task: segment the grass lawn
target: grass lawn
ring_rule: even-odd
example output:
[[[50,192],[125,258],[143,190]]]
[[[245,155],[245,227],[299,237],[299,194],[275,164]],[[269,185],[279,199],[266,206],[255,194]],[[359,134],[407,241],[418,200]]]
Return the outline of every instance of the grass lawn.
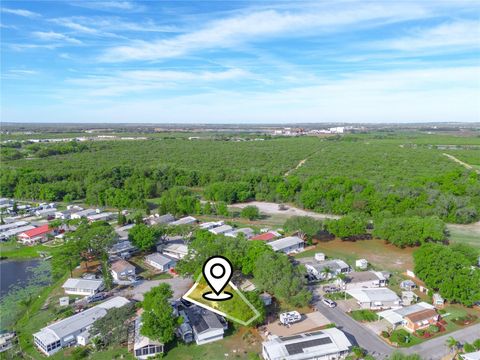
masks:
[[[448,230],[450,234],[449,239],[452,243],[464,243],[476,247],[480,249],[480,230],[478,230],[479,227],[475,224],[464,225],[450,224],[448,226]]]
[[[453,322],[453,319],[464,317],[468,315],[473,315],[477,316],[476,322],[480,322],[480,312],[479,310],[467,308],[456,304],[451,305],[447,306],[443,309],[446,313],[442,315],[442,319],[447,323],[445,327],[447,332],[458,330],[463,327]],[[449,314],[446,316],[444,315]]]
[[[214,360],[237,359],[244,359],[255,360],[261,358],[254,355],[261,352],[261,339],[255,331],[242,327],[228,335],[222,340],[199,346],[195,344],[174,343],[167,348],[167,352],[163,359],[168,360],[192,360],[203,359]],[[228,353],[228,357],[224,356]]]
[[[15,241],[10,241],[5,243],[0,243],[0,256],[5,258],[12,259],[21,259],[36,258],[40,257],[39,252],[49,253],[50,255],[54,255],[62,247],[60,246],[54,247],[42,245],[27,246],[20,244]]]
[[[331,241],[317,243],[314,249],[308,250],[295,255],[295,258],[313,257],[315,253],[320,252],[325,253],[330,258],[338,258],[343,260],[353,267],[355,264],[355,260],[363,258],[368,260],[370,264],[379,269],[393,271],[403,271],[413,268],[413,260],[412,256],[413,248],[401,249],[386,243],[382,240],[375,239],[367,240],[361,240],[354,242],[336,239]]]
[[[357,321],[364,322],[368,322],[377,321],[378,317],[376,313],[370,310],[366,309],[361,309],[363,310],[358,310],[352,311],[348,314]]]

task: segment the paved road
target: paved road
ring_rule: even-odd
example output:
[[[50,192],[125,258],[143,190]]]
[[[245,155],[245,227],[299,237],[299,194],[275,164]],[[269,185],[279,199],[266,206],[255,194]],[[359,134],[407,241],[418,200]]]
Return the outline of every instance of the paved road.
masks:
[[[351,342],[358,345],[366,350],[377,359],[384,359],[396,349],[383,341],[374,333],[369,329],[356,322],[348,315],[338,308],[329,308],[319,301],[316,306],[326,317],[345,333]],[[480,337],[480,324],[477,324],[424,342],[424,343],[408,348],[398,350],[407,354],[419,354],[425,360],[438,360],[449,354],[449,350],[445,344],[447,339],[451,336],[461,343],[472,342]]]
[[[338,308],[329,308],[319,301],[316,306],[321,312],[323,314],[340,329],[345,333],[351,342],[358,345],[366,350],[377,359],[384,359],[395,349],[383,341],[375,334],[354,320],[348,315]]]

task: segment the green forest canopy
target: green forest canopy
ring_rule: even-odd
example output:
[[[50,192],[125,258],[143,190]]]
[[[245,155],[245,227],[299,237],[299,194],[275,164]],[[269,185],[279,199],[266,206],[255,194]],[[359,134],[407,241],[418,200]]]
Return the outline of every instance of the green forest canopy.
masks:
[[[84,199],[87,203],[122,208],[146,208],[146,199],[160,197],[169,189],[179,186],[203,190],[204,198],[228,203],[252,199],[261,200],[291,202],[312,210],[337,214],[359,212],[371,216],[437,216],[446,222],[467,223],[480,219],[480,182],[478,173],[467,169],[444,156],[443,152],[451,152],[472,162],[480,157],[480,148],[473,145],[462,150],[437,148],[435,144],[480,144],[480,138],[465,138],[438,136],[410,136],[385,134],[381,135],[351,135],[327,140],[311,137],[270,139],[263,141],[234,142],[213,140],[191,141],[184,139],[162,139],[140,140],[134,142],[118,141],[91,142],[80,146],[71,144],[25,145],[1,149],[20,151],[22,158],[3,156],[0,192],[2,196],[50,201]],[[286,172],[294,168],[306,158],[304,165],[284,176]],[[190,204],[178,205],[178,212],[182,213]],[[23,158],[25,152],[34,159]]]

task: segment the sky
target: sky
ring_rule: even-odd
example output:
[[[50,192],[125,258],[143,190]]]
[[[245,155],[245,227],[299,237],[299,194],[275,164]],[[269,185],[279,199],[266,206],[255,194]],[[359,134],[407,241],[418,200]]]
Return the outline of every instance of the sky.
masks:
[[[2,0],[0,7],[1,72],[0,115],[2,122],[139,123],[332,123],[480,122],[480,2],[476,1],[295,1],[152,1],[20,1]]]

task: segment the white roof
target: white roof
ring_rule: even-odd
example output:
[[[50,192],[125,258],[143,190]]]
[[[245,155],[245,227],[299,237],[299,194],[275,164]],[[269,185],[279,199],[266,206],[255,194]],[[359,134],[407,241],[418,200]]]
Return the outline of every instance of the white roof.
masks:
[[[7,230],[19,227],[28,225],[29,223],[26,221],[18,221],[16,222],[10,223],[8,224],[0,225],[0,232],[7,231]]]
[[[270,341],[263,342],[263,346],[268,354],[270,360],[291,360],[310,359],[327,357],[328,355],[348,351],[352,345],[343,332],[336,328],[331,328],[319,331],[315,331],[310,333],[304,333],[296,335],[283,337],[273,336]]]
[[[410,314],[427,309],[434,309],[434,306],[424,302],[419,303],[415,304],[405,307],[399,309],[382,311],[378,313],[378,316],[384,318],[393,325],[397,324],[402,322],[404,317]]]
[[[96,210],[94,209],[86,209],[84,210],[83,210],[76,212],[71,215],[73,215],[81,217],[88,216],[88,215],[96,213]]]
[[[234,228],[233,227],[229,225],[224,225],[217,227],[208,230],[211,232],[217,235],[220,234],[230,231]]]
[[[35,226],[31,225],[25,225],[27,226],[23,226],[7,230],[0,234],[3,237],[7,238],[29,230],[35,229]]]
[[[460,355],[464,360],[480,360],[480,351],[475,351],[477,352],[468,353]]]
[[[289,236],[291,237],[286,237],[281,239],[270,242],[266,245],[268,245],[272,247],[274,251],[278,251],[289,247],[303,243],[304,241],[298,237],[294,236]]]
[[[381,301],[383,302],[390,301],[398,301],[400,300],[396,293],[391,290],[387,288],[366,288],[364,289],[355,289],[347,290],[347,293],[353,297],[358,301],[362,303]]]
[[[157,252],[146,256],[146,260],[156,263],[162,266],[166,265],[172,262],[175,262],[175,260],[171,258]]]
[[[188,253],[188,249],[187,245],[175,243],[171,244],[169,244],[164,247],[163,250],[164,251],[165,251],[182,254],[186,254]]]
[[[61,286],[64,288],[75,288],[80,289],[93,290],[95,291],[99,289],[103,284],[103,280],[95,279],[90,280],[77,278],[70,278]]]
[[[181,225],[186,225],[194,223],[198,220],[197,219],[191,216],[186,216],[188,217],[184,217],[177,220],[169,223],[169,225],[174,225],[172,226]]]
[[[129,303],[129,300],[123,297],[115,297],[91,308],[67,318],[54,323],[48,326],[43,328],[38,332],[33,335],[42,341],[46,345],[66,337],[79,331],[83,328],[89,327],[98,319],[106,315],[108,309],[121,307]]]
[[[148,345],[153,345],[158,346],[163,345],[160,341],[153,340],[145,336],[141,335],[140,331],[142,323],[141,322],[141,318],[140,316],[136,318],[135,323],[135,331],[134,346],[134,350],[136,350],[144,347]]]
[[[252,236],[254,234],[254,230],[250,228],[239,228],[226,233],[225,232],[225,236],[232,237],[236,237],[241,233],[243,233],[247,238]]]
[[[86,217],[90,220],[96,220],[108,217],[110,217],[115,214],[111,212],[103,212],[101,213],[89,215]]]

